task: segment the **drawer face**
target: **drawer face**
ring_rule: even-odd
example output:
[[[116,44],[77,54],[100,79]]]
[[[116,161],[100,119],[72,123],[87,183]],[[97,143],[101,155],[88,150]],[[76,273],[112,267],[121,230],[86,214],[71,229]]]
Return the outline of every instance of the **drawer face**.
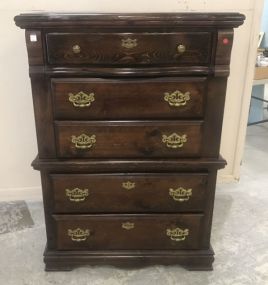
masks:
[[[210,59],[212,40],[212,34],[209,32],[188,32],[166,33],[76,33],[48,33],[46,37],[47,45],[48,62],[53,65],[66,64],[80,64],[103,65],[155,65],[159,64],[166,65],[209,65]]]
[[[188,122],[183,121],[163,122],[160,121],[150,122],[145,121],[141,122],[127,122],[123,121],[115,122],[79,122],[57,121],[55,124],[57,143],[57,152],[59,157],[81,157],[104,158],[121,158],[166,157],[195,157],[200,156],[202,136],[202,122],[198,121]]]
[[[61,215],[53,216],[56,222],[57,234],[57,249],[62,250],[80,249],[82,250],[129,249],[196,249],[200,246],[201,234],[201,223],[203,215],[196,214],[182,215],[167,215],[163,214],[161,215]]]
[[[54,102],[54,114],[56,119],[85,119],[142,119],[165,118],[202,118],[204,111],[204,100],[206,84],[206,78],[177,78],[173,79],[158,79],[122,80],[88,79],[52,79],[52,91]]]
[[[207,174],[181,173],[174,173],[170,174],[53,174],[50,176],[52,183],[52,188],[54,195],[54,212],[61,213],[100,213],[105,212],[109,213],[148,212],[169,212],[192,211],[203,211],[205,207],[206,196],[207,192]]]

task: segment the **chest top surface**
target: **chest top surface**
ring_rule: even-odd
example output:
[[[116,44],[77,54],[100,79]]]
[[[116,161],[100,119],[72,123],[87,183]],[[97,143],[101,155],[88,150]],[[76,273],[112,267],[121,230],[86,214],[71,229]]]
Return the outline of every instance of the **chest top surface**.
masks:
[[[86,25],[95,26],[101,26],[114,27],[118,26],[123,27],[127,25],[136,26],[134,27],[150,26],[154,27],[161,26],[173,27],[178,26],[209,27],[215,26],[220,27],[236,27],[241,25],[245,19],[244,15],[237,13],[126,13],[122,14],[116,13],[99,14],[95,13],[24,13],[15,17],[16,25],[22,28],[30,28],[35,27],[43,28],[48,27],[69,26],[73,27]]]

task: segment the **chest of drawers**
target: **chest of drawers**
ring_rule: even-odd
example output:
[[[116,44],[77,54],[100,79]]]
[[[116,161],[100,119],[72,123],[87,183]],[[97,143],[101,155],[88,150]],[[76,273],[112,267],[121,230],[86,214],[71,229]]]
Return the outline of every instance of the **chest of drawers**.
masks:
[[[210,236],[217,170],[226,164],[219,151],[226,87],[233,39],[233,29],[243,23],[244,16],[236,13],[118,14],[49,14],[22,14],[15,17],[16,25],[25,29],[39,153],[32,165],[41,172],[42,185],[47,237],[47,245],[44,255],[46,270],[70,270],[75,267],[87,264],[110,264],[118,266],[141,266],[153,264],[179,264],[191,270],[211,270],[214,254],[210,244]]]

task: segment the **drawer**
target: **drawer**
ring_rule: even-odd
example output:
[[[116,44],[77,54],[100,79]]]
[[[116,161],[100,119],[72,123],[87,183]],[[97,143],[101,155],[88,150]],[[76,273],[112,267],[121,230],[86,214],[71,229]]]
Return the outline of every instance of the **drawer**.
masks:
[[[98,213],[105,212],[112,213],[151,212],[158,212],[203,211],[205,208],[207,189],[207,174],[199,173],[179,173],[161,174],[156,174],[54,174],[50,175],[52,189],[54,196],[54,212],[61,213]]]
[[[52,79],[52,91],[54,102],[54,115],[56,119],[85,119],[132,119],[175,118],[202,118],[204,110],[204,99],[206,86],[207,82],[205,78],[142,79],[136,80],[116,80],[94,79],[76,79]]]
[[[191,121],[187,122],[179,121],[165,122],[161,121],[147,122],[149,121],[135,122],[122,121],[114,122],[98,122],[56,121],[55,125],[57,144],[57,153],[60,158],[69,157],[114,158],[165,157],[195,157],[200,156],[202,136],[202,122],[198,121]]]
[[[208,32],[187,32],[165,33],[92,33],[75,32],[71,33],[48,33],[46,36],[48,63],[54,65],[74,64],[101,65],[113,65],[117,66],[130,65],[179,65],[208,65],[210,62],[210,58],[212,42],[212,33]]]
[[[204,215],[199,214],[179,215],[163,214],[161,215],[58,215],[54,216],[56,224],[57,236],[57,249],[62,250],[103,250],[107,249],[111,250],[116,249],[140,249],[196,249],[200,246],[201,236],[201,222]]]

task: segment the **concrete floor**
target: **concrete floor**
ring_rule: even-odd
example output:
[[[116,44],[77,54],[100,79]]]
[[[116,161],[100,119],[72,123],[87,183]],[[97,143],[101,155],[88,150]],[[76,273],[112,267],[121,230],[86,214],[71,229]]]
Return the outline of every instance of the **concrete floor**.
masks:
[[[34,223],[34,227],[0,235],[0,285],[34,285],[55,284],[88,285],[163,285],[187,285],[206,285],[210,284],[217,285],[248,285],[268,285],[268,279],[268,158],[268,123],[261,126],[253,126],[248,129],[247,141],[242,170],[241,181],[237,183],[222,184],[217,186],[212,236],[212,244],[216,253],[213,272],[189,272],[177,266],[155,266],[137,270],[122,270],[107,266],[101,267],[86,267],[77,269],[71,272],[65,272],[45,273],[42,261],[42,254],[45,242],[45,230],[44,226],[42,202],[28,203]]]

